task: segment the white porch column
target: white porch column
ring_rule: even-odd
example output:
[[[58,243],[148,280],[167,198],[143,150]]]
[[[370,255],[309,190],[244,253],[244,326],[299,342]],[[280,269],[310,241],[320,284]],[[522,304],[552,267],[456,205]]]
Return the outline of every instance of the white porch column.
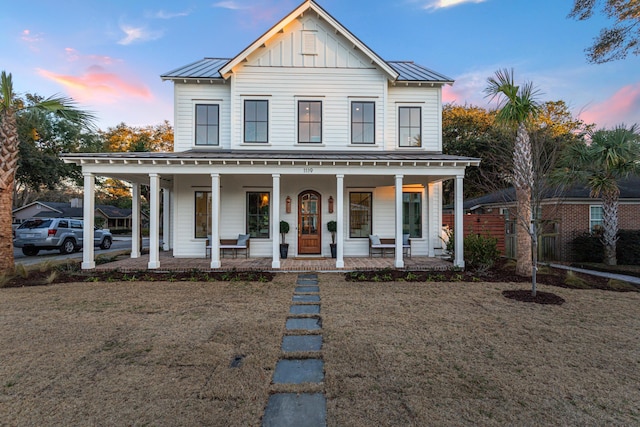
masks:
[[[427,225],[428,235],[427,233],[428,255],[430,257],[435,257],[435,248],[437,240],[440,236],[439,231],[442,224],[441,218],[436,220],[436,210],[434,209],[435,201],[435,185],[432,183],[428,183],[426,188],[427,190],[428,210]],[[435,221],[438,221],[437,227],[433,225]]]
[[[344,255],[343,251],[344,245],[344,175],[336,175],[337,184],[336,191],[336,204],[337,226],[336,230],[337,238],[337,247],[336,268],[344,268]]]
[[[160,178],[158,173],[149,173],[150,189],[150,212],[149,235],[149,254],[148,269],[156,269],[160,267],[159,254],[159,186]]]
[[[82,269],[95,269],[94,248],[93,242],[94,240],[94,217],[95,211],[94,207],[95,193],[95,176],[91,173],[83,172],[84,182],[83,219],[83,256]]]
[[[403,253],[403,218],[402,214],[403,200],[402,196],[403,184],[403,175],[396,175],[395,178],[395,251],[395,268],[404,268]]]
[[[163,212],[163,232],[162,237],[163,247],[163,251],[168,251],[170,248],[170,234],[170,197],[171,193],[168,188],[162,188]]]
[[[140,230],[141,232],[140,221],[140,184],[136,183],[132,183],[132,239],[131,258],[140,258],[141,247]]]
[[[220,175],[217,173],[211,173],[211,180],[212,201],[211,214],[211,239],[210,243],[211,247],[211,261],[210,266],[213,270],[221,267],[220,254],[220,248],[219,250],[220,240],[219,224],[220,222]]]
[[[272,232],[271,231],[272,239],[272,268],[280,268],[279,240],[280,206],[280,174],[272,174],[272,184],[273,190],[271,206],[272,206],[272,222],[271,226]]]
[[[464,234],[463,217],[464,214],[463,209],[463,175],[457,175],[455,183],[455,215],[454,224],[455,247],[454,266],[464,268],[465,264],[464,259],[464,253],[463,238]]]

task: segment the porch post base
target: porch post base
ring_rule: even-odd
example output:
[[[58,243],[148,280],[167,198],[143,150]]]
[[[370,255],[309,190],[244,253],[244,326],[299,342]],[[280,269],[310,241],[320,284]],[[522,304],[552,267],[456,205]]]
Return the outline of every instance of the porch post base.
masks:
[[[148,269],[156,269],[160,267],[160,262],[158,261],[151,261],[149,262],[148,263]]]
[[[221,261],[217,260],[218,261],[212,261],[210,264],[210,268],[215,269],[217,269],[221,267]]]
[[[336,268],[344,268],[344,262],[343,260],[340,260],[336,261]]]
[[[459,268],[460,268],[464,269],[465,265],[465,264],[464,260],[460,261],[455,261],[454,263],[454,267]]]
[[[93,261],[89,262],[82,262],[81,267],[83,269],[94,269],[95,267],[95,262]]]
[[[277,269],[281,268],[280,267],[280,262],[279,260],[275,261],[276,260],[272,261],[272,268]]]
[[[395,265],[396,268],[404,268],[404,261],[402,260],[396,260],[394,265]]]

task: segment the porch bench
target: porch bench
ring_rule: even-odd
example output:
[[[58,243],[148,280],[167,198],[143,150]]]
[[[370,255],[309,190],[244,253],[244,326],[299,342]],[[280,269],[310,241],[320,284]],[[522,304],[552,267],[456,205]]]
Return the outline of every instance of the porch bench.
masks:
[[[219,247],[221,255],[221,257],[224,257],[225,251],[229,251],[233,254],[233,258],[237,258],[238,251],[244,251],[245,258],[248,258],[250,253],[250,239],[248,235],[239,235],[238,239],[220,239],[220,243]],[[210,243],[210,239],[207,239],[206,250],[205,256],[210,256],[210,252],[212,247]]]
[[[380,252],[382,258],[384,257],[387,250],[391,250],[394,255],[395,251],[395,238],[379,238],[375,235],[369,236],[369,257],[373,257],[376,251]],[[410,258],[411,256],[411,248],[410,239],[408,244],[403,244],[403,254]]]

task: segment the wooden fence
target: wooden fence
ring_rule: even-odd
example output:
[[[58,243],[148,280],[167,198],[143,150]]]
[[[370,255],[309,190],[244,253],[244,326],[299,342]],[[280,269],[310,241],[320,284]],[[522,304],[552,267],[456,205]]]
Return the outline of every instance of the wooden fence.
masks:
[[[497,239],[497,247],[502,255],[507,255],[505,249],[505,219],[504,215],[498,214],[473,214],[469,215],[464,215],[463,226],[465,237],[471,234],[487,235]],[[454,214],[445,214],[442,216],[443,222],[443,226],[447,226],[451,229],[454,229]]]

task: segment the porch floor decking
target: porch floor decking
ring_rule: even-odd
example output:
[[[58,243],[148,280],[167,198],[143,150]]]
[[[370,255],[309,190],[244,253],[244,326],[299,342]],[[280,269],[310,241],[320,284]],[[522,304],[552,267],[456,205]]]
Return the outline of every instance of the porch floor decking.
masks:
[[[227,271],[231,270],[244,271],[271,271],[280,272],[313,271],[321,272],[328,271],[374,270],[387,268],[395,269],[394,264],[395,259],[391,257],[382,258],[356,257],[344,257],[345,267],[339,269],[335,267],[336,260],[331,258],[319,258],[305,257],[281,259],[281,266],[278,270],[271,267],[272,258],[221,258],[222,267],[213,271]],[[160,253],[160,267],[157,271],[171,270],[176,271],[186,271],[195,269],[206,271],[212,270],[210,266],[210,259],[200,258],[174,258],[171,251]],[[414,256],[413,258],[404,258],[405,270],[446,270],[452,268],[452,263],[438,258]],[[134,271],[147,270],[149,256],[145,254],[138,258],[128,258],[96,266],[96,271],[118,270],[125,271]]]

